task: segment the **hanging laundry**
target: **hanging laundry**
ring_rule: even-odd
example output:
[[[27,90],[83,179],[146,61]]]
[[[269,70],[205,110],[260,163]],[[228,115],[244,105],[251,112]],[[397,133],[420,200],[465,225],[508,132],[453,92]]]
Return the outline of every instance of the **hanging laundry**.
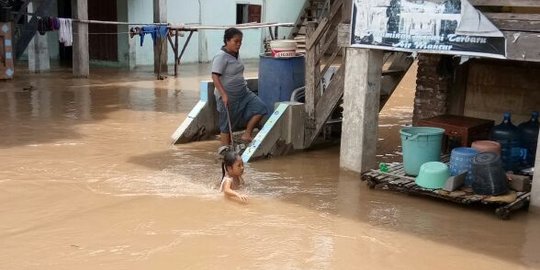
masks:
[[[44,35],[47,33],[45,32],[51,31],[53,30],[53,26],[49,17],[41,17],[43,18],[39,18],[37,24],[38,25],[37,29],[40,35]]]
[[[58,18],[55,17],[50,19],[52,19],[52,27],[54,31],[55,31],[59,30],[60,26],[60,23]]]
[[[129,32],[130,38],[132,38],[136,35],[140,35],[140,27],[134,27],[136,28],[131,27]]]
[[[167,36],[168,32],[168,26],[145,26],[140,28],[140,30],[139,34],[141,37],[140,46],[143,46],[144,38],[145,34],[150,34],[152,39],[153,39],[154,45],[155,45],[158,38],[164,38]]]
[[[72,19],[69,19],[59,18],[59,42],[65,44],[63,45],[67,47],[72,46],[73,41],[72,26]]]

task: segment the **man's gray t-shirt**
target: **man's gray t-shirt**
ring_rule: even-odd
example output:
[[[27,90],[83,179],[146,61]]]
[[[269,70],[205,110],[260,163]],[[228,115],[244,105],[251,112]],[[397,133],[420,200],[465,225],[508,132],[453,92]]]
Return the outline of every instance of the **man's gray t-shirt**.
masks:
[[[212,71],[210,72],[220,75],[220,79],[222,84],[230,99],[242,96],[247,90],[247,83],[243,75],[244,69],[244,65],[234,56],[228,53],[221,49],[213,59],[212,64]],[[216,96],[219,96],[219,91],[215,90]]]

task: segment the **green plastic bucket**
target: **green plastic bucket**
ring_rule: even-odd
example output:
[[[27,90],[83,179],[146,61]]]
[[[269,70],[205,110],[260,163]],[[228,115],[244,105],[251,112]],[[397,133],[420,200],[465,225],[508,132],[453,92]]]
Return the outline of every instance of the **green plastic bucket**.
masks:
[[[406,174],[416,176],[418,175],[421,165],[427,162],[440,160],[442,140],[443,135],[445,130],[441,128],[429,127],[407,127],[400,130],[402,144],[404,169]]]

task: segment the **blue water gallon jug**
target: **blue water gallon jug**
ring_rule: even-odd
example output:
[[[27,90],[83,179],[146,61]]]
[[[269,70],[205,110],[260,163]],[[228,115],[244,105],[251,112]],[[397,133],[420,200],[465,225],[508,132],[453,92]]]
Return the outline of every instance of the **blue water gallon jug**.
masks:
[[[534,166],[536,154],[536,149],[538,140],[539,132],[540,125],[538,119],[539,113],[536,111],[532,113],[530,120],[520,124],[518,127],[520,131],[521,135],[521,139],[523,147],[527,150],[526,165],[528,167]]]
[[[490,135],[491,139],[500,143],[501,145],[501,158],[504,169],[508,171],[514,171],[519,168],[520,162],[523,158],[524,154],[521,145],[521,137],[519,129],[511,123],[511,114],[505,111],[504,116],[502,123],[494,127],[493,128]]]
[[[472,172],[472,160],[478,153],[478,151],[472,148],[466,147],[459,147],[453,149],[451,153],[450,162],[450,174],[453,176],[458,175],[462,173],[467,173],[465,180],[465,186],[470,187],[474,180],[474,175]]]

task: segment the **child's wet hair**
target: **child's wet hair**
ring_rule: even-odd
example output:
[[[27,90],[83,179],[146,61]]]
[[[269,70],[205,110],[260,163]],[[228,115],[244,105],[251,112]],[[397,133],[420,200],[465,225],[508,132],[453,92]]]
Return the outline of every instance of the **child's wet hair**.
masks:
[[[222,170],[222,180],[227,170],[227,167],[232,167],[235,162],[240,158],[240,156],[236,151],[228,150],[227,151],[223,153]]]

